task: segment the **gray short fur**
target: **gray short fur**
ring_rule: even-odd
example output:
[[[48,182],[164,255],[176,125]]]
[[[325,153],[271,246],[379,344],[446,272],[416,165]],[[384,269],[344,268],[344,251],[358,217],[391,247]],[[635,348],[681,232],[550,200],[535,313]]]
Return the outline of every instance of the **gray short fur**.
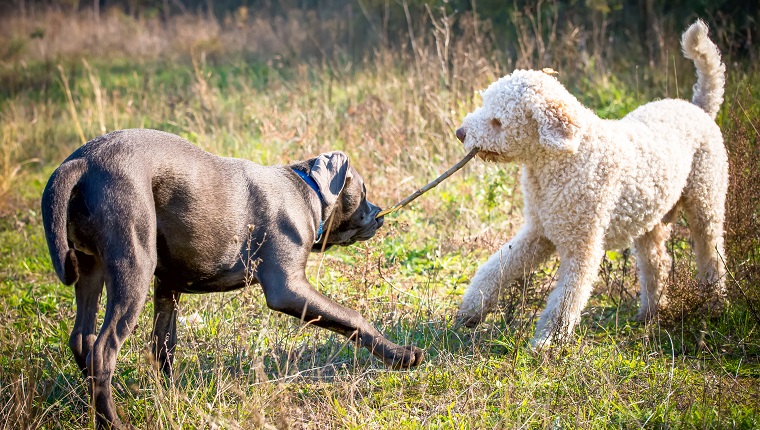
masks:
[[[398,346],[387,339],[355,311],[343,307],[316,291],[306,279],[305,268],[309,252],[369,239],[383,223],[375,218],[380,209],[367,201],[363,181],[342,152],[333,152],[287,166],[261,166],[244,159],[224,158],[205,152],[178,136],[154,130],[131,129],[112,132],[92,140],[69,156],[52,175],[42,196],[42,214],[48,246],[57,275],[66,284],[75,284],[77,307],[70,345],[77,363],[88,380],[99,426],[108,427],[119,423],[111,392],[111,381],[119,348],[134,328],[154,277],[154,304],[153,355],[164,372],[171,374],[175,343],[178,302],[181,294],[229,291],[259,282],[269,307],[350,337],[391,366],[404,368],[419,365],[424,353],[414,346]],[[107,294],[106,316],[100,331],[96,335],[96,314],[104,283]],[[320,193],[316,193],[293,169],[299,169],[315,180]],[[315,243],[320,222],[333,227]]]

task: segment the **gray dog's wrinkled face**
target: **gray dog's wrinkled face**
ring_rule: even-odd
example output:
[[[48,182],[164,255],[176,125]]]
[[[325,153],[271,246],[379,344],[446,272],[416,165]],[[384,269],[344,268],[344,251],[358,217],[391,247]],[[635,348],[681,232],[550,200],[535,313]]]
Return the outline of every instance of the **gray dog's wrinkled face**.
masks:
[[[349,167],[344,187],[338,198],[332,215],[333,219],[325,221],[325,237],[326,241],[325,250],[334,245],[339,245],[343,246],[350,245],[358,241],[365,241],[373,237],[376,232],[383,224],[383,217],[376,218],[381,208],[367,201],[366,189],[363,179],[353,167]],[[320,240],[312,249],[317,252],[322,249],[324,240]]]

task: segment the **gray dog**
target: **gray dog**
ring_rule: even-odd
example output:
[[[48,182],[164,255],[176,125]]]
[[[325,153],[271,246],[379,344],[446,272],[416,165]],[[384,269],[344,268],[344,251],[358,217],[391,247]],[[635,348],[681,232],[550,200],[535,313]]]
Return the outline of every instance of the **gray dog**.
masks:
[[[134,129],[113,132],[90,141],[70,155],[50,178],[42,197],[42,213],[47,242],[56,273],[65,285],[75,284],[77,308],[76,318],[69,342],[78,365],[88,380],[99,427],[119,423],[112,396],[111,381],[120,347],[133,330],[148,294],[151,278],[155,275],[153,353],[158,365],[170,375],[176,341],[177,305],[181,294],[231,291],[256,281],[261,284],[268,307],[347,336],[396,369],[419,365],[424,353],[414,346],[399,346],[389,341],[357,312],[341,306],[315,290],[306,278],[305,269],[309,252],[369,239],[384,222],[376,217],[380,209],[367,201],[363,181],[342,152],[333,152],[287,166],[260,166],[244,159],[222,158],[203,151],[180,137],[159,131]],[[98,335],[95,329],[97,308],[105,282],[107,295],[105,319]]]

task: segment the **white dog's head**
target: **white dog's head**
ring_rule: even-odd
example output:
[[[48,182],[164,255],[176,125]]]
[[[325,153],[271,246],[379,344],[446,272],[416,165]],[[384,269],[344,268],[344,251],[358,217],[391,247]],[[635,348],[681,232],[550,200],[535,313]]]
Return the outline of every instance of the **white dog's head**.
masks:
[[[539,153],[554,152],[566,152],[573,153],[577,151],[585,129],[586,109],[553,77],[541,71],[527,70],[517,70],[493,83],[482,93],[483,105],[466,116],[461,127],[455,134],[463,142],[467,151],[478,148],[482,151],[478,155],[488,161],[512,161],[525,162]]]

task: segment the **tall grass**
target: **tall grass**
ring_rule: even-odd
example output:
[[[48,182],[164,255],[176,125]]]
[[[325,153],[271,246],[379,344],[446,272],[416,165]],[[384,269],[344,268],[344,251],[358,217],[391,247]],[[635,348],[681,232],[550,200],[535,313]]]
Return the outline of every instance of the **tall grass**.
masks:
[[[299,325],[296,320],[269,311],[257,286],[234,293],[183,297],[181,316],[190,317],[180,328],[175,379],[168,381],[154,372],[146,353],[152,312],[150,300],[119,358],[114,383],[120,413],[139,428],[354,428],[421,427],[465,428],[504,427],[760,427],[760,339],[751,299],[757,290],[756,194],[757,180],[757,70],[738,65],[730,67],[726,106],[719,118],[731,156],[732,172],[726,255],[733,270],[731,304],[718,319],[681,318],[670,324],[637,325],[629,320],[637,310],[635,260],[626,252],[608,252],[590,306],[584,314],[576,342],[550,360],[527,349],[534,318],[553,282],[556,260],[505,291],[498,310],[474,331],[451,326],[451,319],[463,291],[477,266],[521,225],[517,166],[474,163],[391,219],[373,241],[313,258],[306,272],[321,291],[364,315],[395,341],[425,347],[429,357],[419,370],[392,372],[333,333]],[[36,205],[48,174],[83,140],[122,127],[151,127],[177,133],[215,154],[250,158],[263,164],[282,163],[334,149],[344,150],[367,181],[371,201],[387,207],[458,160],[463,150],[452,135],[463,117],[479,103],[477,92],[514,66],[552,67],[560,71],[559,79],[580,99],[606,117],[619,117],[644,101],[677,93],[688,98],[693,66],[669,57],[669,75],[648,66],[612,74],[619,65],[600,64],[595,54],[578,48],[584,29],[556,27],[551,13],[541,15],[542,24],[527,14],[509,18],[523,24],[516,57],[500,51],[486,19],[429,8],[422,23],[409,16],[404,47],[381,43],[367,55],[353,56],[337,30],[347,25],[292,13],[280,22],[260,22],[240,11],[220,21],[190,14],[163,22],[157,17],[131,17],[111,11],[101,16],[101,27],[88,26],[89,15],[44,11],[39,16],[0,18],[2,154],[0,167],[6,208],[0,220],[0,327],[0,420],[5,428],[82,428],[92,422],[84,387],[65,343],[73,320],[73,290],[56,282],[47,254]],[[670,248],[688,262],[688,236],[678,233]],[[675,52],[678,34],[665,37]],[[692,266],[678,268],[690,280]]]

